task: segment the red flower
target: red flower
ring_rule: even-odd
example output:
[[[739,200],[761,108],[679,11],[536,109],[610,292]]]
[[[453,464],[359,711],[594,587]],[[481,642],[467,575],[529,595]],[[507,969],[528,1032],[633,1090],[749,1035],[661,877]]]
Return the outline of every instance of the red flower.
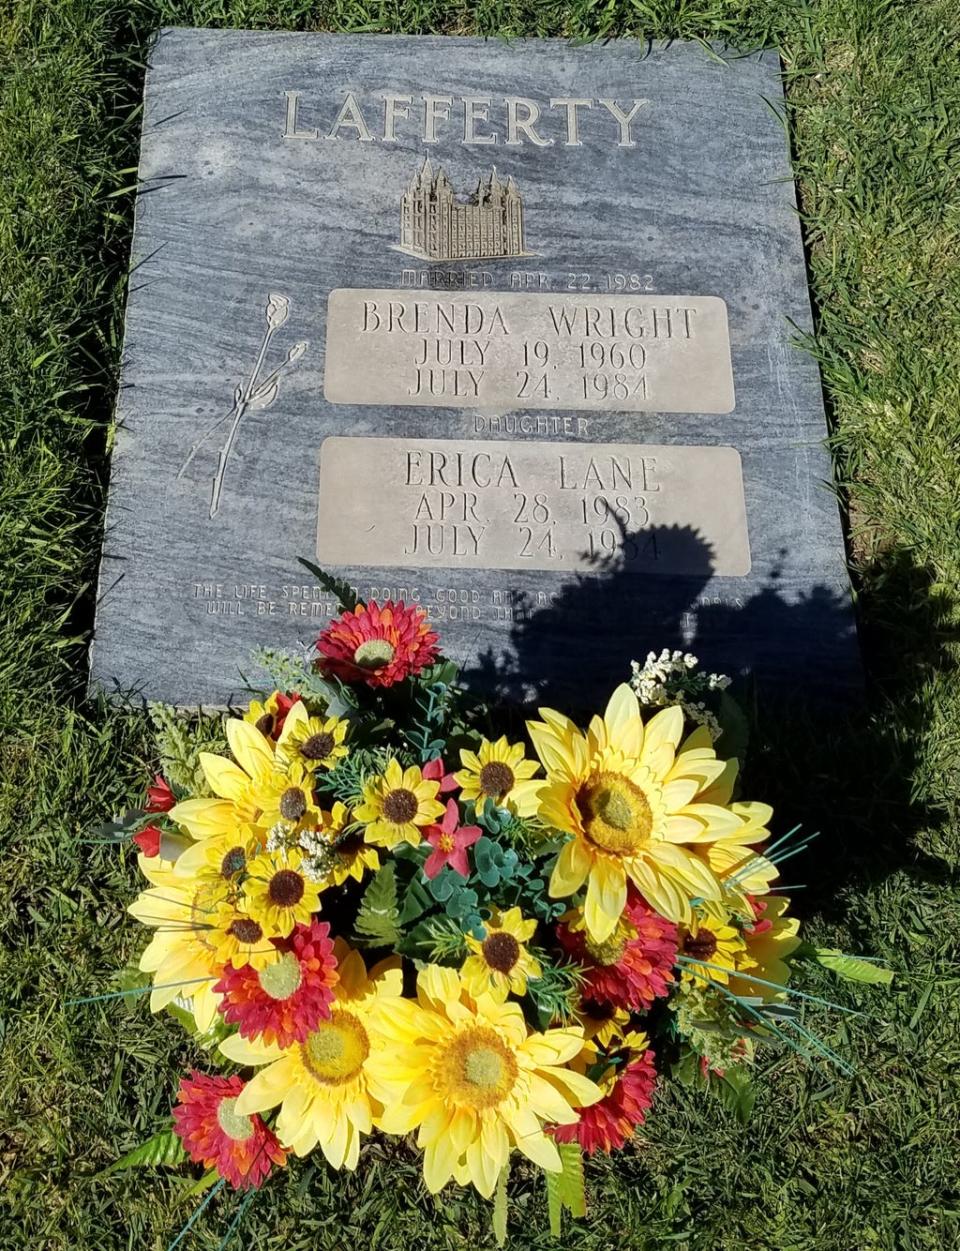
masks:
[[[167,812],[176,804],[177,800],[171,788],[162,775],[157,774],[152,784],[148,787],[145,811],[152,813]]]
[[[160,828],[152,824],[146,826],[132,838],[132,842],[140,848],[144,856],[151,858],[155,857],[159,854],[162,835]]]
[[[773,922],[764,916],[767,909],[767,901],[758,899],[750,895],[746,895],[747,900],[754,914],[755,920],[752,925],[745,927],[745,932],[753,936],[757,936],[773,929]]]
[[[190,1158],[208,1169],[213,1167],[236,1188],[258,1188],[270,1173],[273,1164],[285,1165],[286,1155],[277,1138],[258,1115],[244,1116],[236,1113],[234,1104],[246,1085],[240,1077],[207,1076],[193,1070],[189,1076],[181,1079],[177,1104],[173,1109],[174,1128]]]
[[[432,824],[424,828],[423,835],[434,849],[423,866],[424,875],[429,879],[435,878],[444,866],[448,865],[464,878],[469,877],[469,866],[465,850],[482,836],[482,830],[476,826],[458,827],[459,810],[455,800],[449,799],[445,813],[439,824]]]
[[[576,1142],[591,1156],[599,1149],[609,1153],[620,1148],[632,1137],[634,1128],[644,1122],[646,1111],[650,1108],[657,1075],[654,1066],[654,1052],[645,1050],[626,1065],[616,1078],[610,1091],[596,1104],[580,1109],[580,1119],[576,1124],[552,1126],[550,1132],[558,1142]]]
[[[248,964],[238,969],[227,964],[213,991],[223,997],[219,1006],[227,1022],[238,1025],[240,1034],[247,1038],[259,1038],[284,1048],[305,1040],[321,1021],[330,1017],[338,975],[333,942],[329,939],[330,925],[324,921],[298,925],[286,940],[273,940],[281,955],[277,961],[258,971]]]
[[[315,644],[322,658],[316,663],[321,672],[338,677],[347,682],[361,681],[372,687],[389,687],[411,675],[417,674],[436,660],[438,637],[430,628],[424,610],[389,601],[381,607],[376,602],[358,605],[355,611],[346,611],[322,632]]]
[[[624,911],[613,934],[602,944],[592,944],[585,931],[571,929],[562,923],[557,926],[557,937],[564,950],[586,970],[582,998],[635,1011],[649,1009],[655,999],[667,995],[669,986],[673,982],[678,940],[676,926],[653,911],[638,893],[630,886]]]
[[[273,723],[270,736],[273,740],[277,740],[282,732],[286,718],[292,708],[301,698],[299,694],[295,693],[291,696],[287,695],[282,692],[277,692],[275,698],[276,709],[273,713]]]
[[[423,766],[421,771],[424,779],[440,782],[439,794],[445,794],[460,788],[456,780],[455,775],[447,772],[443,759],[438,757]]]

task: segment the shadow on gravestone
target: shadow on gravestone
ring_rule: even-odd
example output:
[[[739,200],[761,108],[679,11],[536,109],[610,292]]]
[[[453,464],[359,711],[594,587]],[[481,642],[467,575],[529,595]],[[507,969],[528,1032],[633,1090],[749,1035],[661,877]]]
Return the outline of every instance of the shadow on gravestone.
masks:
[[[464,675],[465,680],[505,702],[520,703],[536,700],[570,708],[583,700],[583,691],[608,692],[629,676],[629,661],[655,647],[683,648],[683,621],[712,575],[714,550],[699,532],[689,527],[655,527],[633,534],[612,517],[604,524],[617,526],[620,532],[618,550],[610,556],[585,557],[589,571],[577,574],[543,605],[532,592],[515,592],[510,605],[514,621],[510,634],[510,652],[497,657],[489,650]],[[649,577],[626,567],[623,547],[635,543],[638,550],[648,549],[652,541],[670,553],[671,563],[686,570],[682,577]]]

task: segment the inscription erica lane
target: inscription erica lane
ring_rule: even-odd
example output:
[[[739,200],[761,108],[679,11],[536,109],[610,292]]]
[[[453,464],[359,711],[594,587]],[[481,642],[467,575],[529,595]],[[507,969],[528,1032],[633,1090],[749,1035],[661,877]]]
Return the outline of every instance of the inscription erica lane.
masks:
[[[733,409],[734,397],[726,307],[721,298],[684,296],[592,296],[588,298],[507,292],[480,292],[470,295],[414,296],[408,291],[339,288],[329,293],[324,395],[334,403],[523,409],[558,408],[591,410],[726,413]]]
[[[611,558],[626,572],[744,576],[750,570],[750,560],[739,453],[734,448],[611,444],[577,445],[539,442],[382,439],[330,437],[321,447],[317,555],[327,565],[423,568],[588,570]]]

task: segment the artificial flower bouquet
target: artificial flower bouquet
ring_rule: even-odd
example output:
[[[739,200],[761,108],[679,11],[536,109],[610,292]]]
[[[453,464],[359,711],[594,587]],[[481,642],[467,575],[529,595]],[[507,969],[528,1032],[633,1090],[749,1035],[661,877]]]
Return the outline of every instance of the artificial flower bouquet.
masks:
[[[868,963],[802,945],[785,896],[774,891],[779,863],[805,845],[795,832],[771,842],[771,807],[737,794],[738,760],[717,755],[726,682],[677,653],[650,654],[584,728],[556,709],[542,708],[521,734],[490,724],[490,711],[463,690],[420,608],[357,602],[337,583],[344,606],[303,663],[274,651],[258,655],[279,688],[236,715],[185,722],[156,707],[163,771],[148,789],[146,806],[113,828],[114,837],[134,837],[147,886],[128,911],[153,934],[121,995],[148,985],[151,1011],[169,1010],[193,1036],[203,1064],[180,1077],[169,1128],[119,1163],[191,1160],[205,1165],[210,1196],[225,1185],[251,1192],[290,1160],[319,1150],[333,1169],[357,1169],[369,1134],[412,1136],[430,1193],[456,1183],[494,1199],[494,1229],[504,1239],[509,1168],[522,1158],[545,1173],[551,1225],[558,1232],[561,1208],[584,1212],[582,1156],[624,1148],[651,1112],[659,1084],[672,1078],[700,1082],[742,1113],[751,1106],[750,1067],[759,1044],[787,1044],[806,1055],[832,1055],[803,1022],[804,994],[787,988],[795,963],[812,958],[865,981],[889,976]]]

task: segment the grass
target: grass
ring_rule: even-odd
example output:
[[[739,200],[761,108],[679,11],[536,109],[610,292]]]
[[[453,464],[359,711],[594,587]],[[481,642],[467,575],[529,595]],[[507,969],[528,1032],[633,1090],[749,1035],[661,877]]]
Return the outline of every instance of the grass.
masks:
[[[781,46],[838,478],[842,488],[869,680],[868,705],[846,724],[769,714],[751,768],[750,791],[770,797],[787,820],[825,831],[798,869],[807,930],[816,940],[886,959],[900,971],[891,995],[832,985],[829,994],[866,1011],[864,1018],[816,1019],[829,1043],[857,1061],[853,1080],[770,1055],[754,1120],[745,1131],[717,1106],[682,1090],[663,1098],[639,1149],[590,1168],[591,1213],[564,1241],[587,1251],[654,1248],[931,1249],[959,1247],[960,999],[958,984],[960,805],[960,473],[960,12],[952,0],[410,0],[195,0],[0,0],[0,1073],[0,1247],[164,1249],[197,1202],[178,1173],[96,1175],[160,1124],[171,1101],[174,1071],[196,1059],[166,1021],[152,1019],[139,1001],[65,1009],[63,1000],[102,990],[140,941],[121,913],[136,884],[129,854],[83,843],[84,831],[137,797],[150,746],[141,717],[82,701],[81,685],[100,535],[128,242],[145,38],[162,23],[416,32],[711,38]],[[307,1161],[253,1199],[236,1246],[334,1251],[356,1245],[390,1251],[491,1246],[488,1208],[467,1195],[429,1199],[403,1146],[379,1144],[358,1176],[341,1178]],[[550,1248],[541,1187],[522,1171],[511,1181],[511,1247]],[[232,1218],[236,1202],[216,1200],[197,1222],[187,1246],[216,1249]]]

